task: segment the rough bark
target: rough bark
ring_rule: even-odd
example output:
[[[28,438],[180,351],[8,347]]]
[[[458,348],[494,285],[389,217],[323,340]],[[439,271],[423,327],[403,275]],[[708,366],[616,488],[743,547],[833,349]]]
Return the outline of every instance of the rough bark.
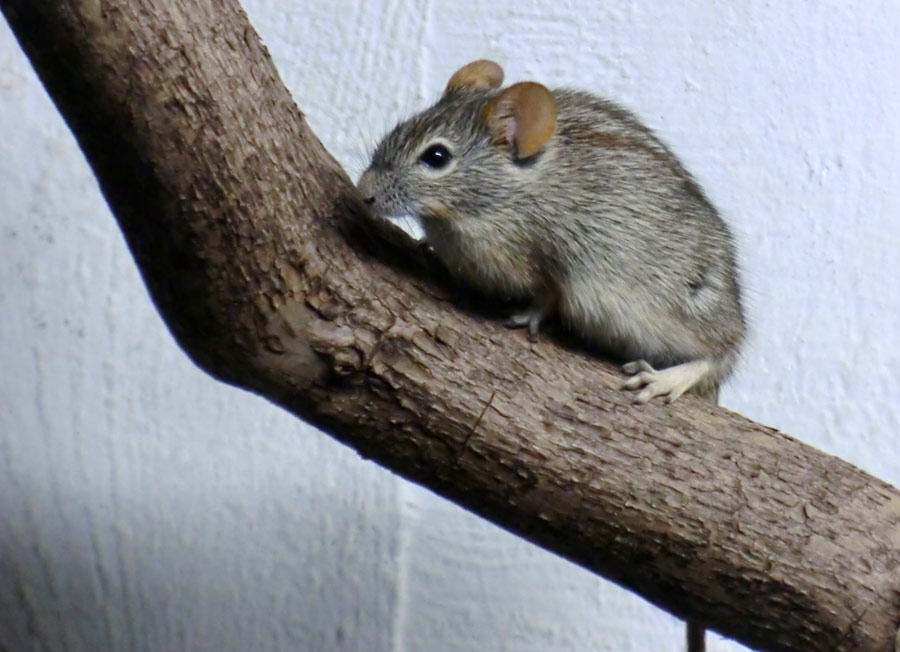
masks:
[[[94,169],[156,305],[179,343],[198,365],[216,377],[259,393],[384,466],[561,555],[638,593],[659,606],[761,650],[892,650],[900,603],[900,492],[854,467],[763,426],[691,398],[668,405],[631,406],[614,367],[549,337],[532,344],[477,306],[459,307],[458,296],[425,262],[422,253],[400,235],[363,217],[350,181],[311,133],[236,0],[0,0],[3,13]]]

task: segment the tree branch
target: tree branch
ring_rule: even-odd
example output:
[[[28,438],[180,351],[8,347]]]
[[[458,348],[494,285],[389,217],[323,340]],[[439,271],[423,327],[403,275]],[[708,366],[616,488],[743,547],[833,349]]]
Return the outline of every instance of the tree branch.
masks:
[[[368,458],[633,591],[672,612],[763,650],[892,650],[900,603],[900,492],[854,467],[735,414],[686,398],[674,405],[631,406],[613,367],[545,338],[533,345],[477,308],[458,308],[455,293],[428,265],[420,250],[390,226],[368,222],[348,178],[311,133],[236,0],[70,0],[59,3],[0,0],[0,8],[83,150],[130,246],[152,298],[176,339],[197,364],[214,376],[262,395],[338,438]]]

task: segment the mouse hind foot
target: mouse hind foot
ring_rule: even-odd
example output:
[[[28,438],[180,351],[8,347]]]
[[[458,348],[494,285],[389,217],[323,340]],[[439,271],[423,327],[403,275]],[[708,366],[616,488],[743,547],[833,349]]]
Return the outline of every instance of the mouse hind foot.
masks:
[[[667,403],[675,401],[686,392],[692,389],[705,397],[715,401],[717,383],[714,380],[716,372],[716,363],[709,359],[698,359],[659,370],[655,369],[643,359],[625,364],[622,368],[625,373],[632,376],[622,385],[623,389],[640,390],[634,398],[634,403],[643,404],[658,396],[664,396]]]

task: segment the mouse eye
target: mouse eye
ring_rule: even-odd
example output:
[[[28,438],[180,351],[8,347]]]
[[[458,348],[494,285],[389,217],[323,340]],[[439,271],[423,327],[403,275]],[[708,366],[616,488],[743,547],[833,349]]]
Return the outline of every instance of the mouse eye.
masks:
[[[452,155],[446,146],[440,143],[429,146],[421,155],[419,160],[430,168],[437,169],[444,168],[452,160]]]

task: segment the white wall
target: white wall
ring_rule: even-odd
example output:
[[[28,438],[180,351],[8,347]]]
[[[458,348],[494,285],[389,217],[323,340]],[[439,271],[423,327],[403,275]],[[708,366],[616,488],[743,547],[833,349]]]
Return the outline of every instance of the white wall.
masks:
[[[208,379],[178,350],[152,307],[116,226],[79,151],[4,25],[0,25],[0,650],[276,651],[680,651],[681,625],[634,596],[521,541],[378,468],[261,400]],[[893,0],[797,2],[584,0],[415,2],[411,0],[246,0],[246,8],[318,135],[355,176],[363,168],[365,150],[393,121],[431,101],[455,67],[475,57],[490,56],[503,63],[510,78],[584,87],[626,102],[663,135],[697,175],[739,234],[754,332],[741,369],[722,397],[724,404],[833,453],[900,485],[900,82],[900,5]],[[712,651],[742,649],[711,635]]]

